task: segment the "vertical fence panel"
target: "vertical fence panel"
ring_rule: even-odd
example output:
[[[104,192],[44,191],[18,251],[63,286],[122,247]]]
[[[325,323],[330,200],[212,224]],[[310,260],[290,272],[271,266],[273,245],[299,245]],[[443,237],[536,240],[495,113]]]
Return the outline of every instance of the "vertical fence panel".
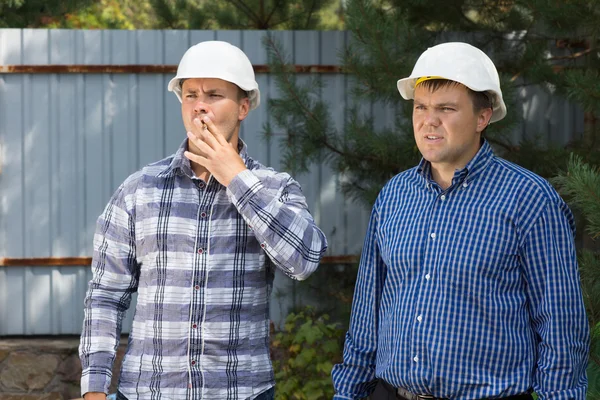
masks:
[[[25,207],[23,203],[24,190],[23,171],[24,165],[22,133],[23,129],[24,110],[23,105],[23,76],[0,76],[0,166],[1,170],[0,179],[0,256],[13,257],[23,257],[25,253],[24,245],[25,241],[25,232],[24,223]],[[25,333],[24,324],[25,319],[24,306],[24,271],[0,267],[0,335],[21,334]],[[18,64],[22,62],[22,31],[15,29],[0,30],[0,63],[13,64]]]
[[[288,277],[281,273],[276,273],[273,286],[273,295],[271,301],[271,317],[276,321],[281,321],[285,318],[287,311],[294,303],[294,295],[293,284]],[[281,158],[281,150],[283,134],[270,118],[269,120],[273,129],[273,134],[267,143],[267,159],[262,162],[278,171],[284,171]],[[268,33],[276,40],[280,41],[293,59],[294,54],[294,32],[272,31]],[[275,81],[274,77],[270,76],[267,80],[268,84],[267,88],[262,94],[266,95],[265,104],[267,104],[269,98],[278,98],[280,93]]]
[[[336,173],[325,164],[322,168],[322,182],[319,194],[321,206],[322,224],[328,240],[330,254],[338,255],[345,254],[344,227],[345,223],[344,218],[345,210],[343,205],[345,201],[344,196],[339,189],[339,181]],[[333,126],[339,137],[343,137],[345,124],[346,90],[346,77],[340,73],[333,75],[325,75],[321,78],[324,84],[322,98],[328,105],[330,112],[333,117]],[[339,65],[339,51],[345,46],[345,32],[335,31],[321,32],[321,62],[326,65]]]
[[[261,100],[258,108],[250,112],[248,116],[242,123],[241,138],[246,142],[250,156],[257,160],[263,164],[267,164],[268,156],[268,149],[266,141],[264,139],[263,128],[268,119],[268,109],[267,98],[269,82],[267,74],[259,73],[255,75],[261,94]],[[267,65],[267,53],[262,43],[262,39],[267,34],[263,31],[244,31],[242,41],[242,49],[248,56],[253,65]]]
[[[180,102],[165,89],[173,74],[101,74],[0,74],[0,257],[50,257],[91,256],[95,221],[117,186],[130,174],[142,166],[173,153],[185,138]],[[95,64],[177,65],[188,46],[206,40],[226,40],[242,48],[255,65],[267,65],[267,53],[261,41],[267,31],[115,31],[38,30],[1,29],[0,34],[0,65]],[[91,274],[90,267],[0,267],[0,335],[43,334],[79,334],[83,315],[83,300]],[[329,241],[329,255],[360,253],[369,213],[368,209],[347,199],[339,190],[339,177],[326,165],[314,165],[308,174],[291,173],[301,184],[310,208]],[[515,132],[515,141],[526,135],[561,144],[581,134],[583,127],[582,110],[536,87],[522,89],[524,123]],[[241,136],[248,144],[250,156],[282,172],[281,142],[285,138],[280,129],[274,126],[274,135],[269,141],[263,140],[263,126],[270,121],[268,99],[281,97],[273,75],[259,72],[256,77],[261,90],[261,106],[249,115],[242,125]],[[338,65],[338,54],[348,41],[348,32],[275,32],[269,32],[282,43],[296,65]],[[343,134],[349,105],[350,78],[343,74],[323,74],[318,77],[326,84],[320,97],[328,102],[339,134]],[[294,284],[281,274],[277,274],[273,301],[272,318],[280,322],[294,303]],[[372,107],[360,107],[375,117],[376,127],[392,127],[396,110],[376,103]],[[129,331],[133,310],[124,322],[124,332]],[[301,83],[319,75],[305,74],[297,77]]]
[[[35,257],[47,257],[51,255],[51,242],[52,232],[51,215],[52,205],[51,188],[53,184],[52,163],[52,142],[54,115],[54,103],[49,100],[54,94],[50,82],[52,78],[48,75],[25,76],[23,88],[24,124],[24,182],[25,194],[24,198],[25,208],[25,253]],[[52,270],[47,268],[26,267],[23,293],[25,308],[25,334],[35,334],[51,331],[51,319],[53,300],[50,295]],[[49,54],[48,31],[40,30],[23,30],[23,62],[27,64],[38,64],[43,65],[49,63]]]
[[[162,87],[165,100],[163,112],[166,130],[165,135],[165,148],[166,154],[173,154],[186,137],[186,132],[182,122],[181,113],[181,105],[174,94],[166,91],[168,83],[174,76],[174,74],[164,74]],[[168,65],[177,65],[183,55],[190,45],[190,32],[186,31],[165,31],[165,57],[163,62]]]
[[[138,129],[136,133],[138,168],[163,158],[168,151],[164,147],[164,117],[163,113],[166,88],[163,84],[163,77],[159,74],[138,74],[137,79],[137,90],[131,95],[137,97],[137,107],[136,112]],[[136,38],[138,60],[139,64],[154,65],[163,65],[164,43],[164,38],[161,31],[137,31]],[[166,94],[173,96],[170,92]]]

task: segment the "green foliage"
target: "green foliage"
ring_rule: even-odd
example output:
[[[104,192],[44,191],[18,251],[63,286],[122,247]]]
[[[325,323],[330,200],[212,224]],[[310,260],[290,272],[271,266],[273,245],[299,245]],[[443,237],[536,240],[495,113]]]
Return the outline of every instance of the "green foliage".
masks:
[[[51,0],[47,1],[35,0],[0,0],[0,27],[33,28],[43,27],[52,28],[89,29],[296,29],[343,29],[342,0],[225,0],[216,2],[207,0],[69,0],[65,1]]]
[[[583,213],[587,223],[586,227],[589,234],[595,239],[600,238],[600,168],[596,166],[585,163],[580,156],[571,156],[567,166],[567,172],[559,174],[553,181],[554,184],[562,194],[568,198],[571,205]],[[598,274],[600,277],[600,269],[598,269]]]
[[[187,29],[287,29],[291,30],[310,29],[316,29],[324,27],[336,27],[336,0],[226,0],[217,2],[202,0],[149,0],[158,18],[158,28]]]
[[[600,399],[600,323],[597,324],[592,326],[591,333],[591,338],[590,361],[587,372],[588,372],[588,381],[589,383],[587,400]]]
[[[150,29],[154,26],[152,22],[154,18],[151,6],[148,2],[129,0],[97,0],[90,5],[79,9],[48,21],[45,27],[50,28],[85,29]]]
[[[587,163],[579,156],[572,155],[568,163],[566,172],[561,172],[552,182],[584,221],[581,225],[586,226],[586,230],[590,237],[596,239],[600,238],[600,167],[600,162],[596,159],[595,165]],[[589,398],[600,398],[600,263],[600,253],[597,246],[590,245],[591,249],[581,249],[579,256],[579,261],[583,294],[590,326],[591,336],[588,373],[589,387]]]
[[[88,6],[92,4],[94,0],[0,0],[0,28],[36,28],[45,26],[52,22],[57,18],[62,18],[68,13]]]
[[[563,147],[539,140],[546,132],[528,132],[522,139],[515,139],[512,133],[523,116],[518,115],[520,88],[536,85],[552,93],[565,96],[584,107],[589,112],[597,112],[600,93],[598,74],[600,63],[596,41],[600,11],[595,0],[574,0],[565,4],[551,0],[514,0],[510,1],[450,0],[443,2],[432,0],[347,0],[345,12],[345,23],[353,38],[341,56],[342,67],[351,77],[351,93],[344,126],[338,130],[332,122],[331,104],[319,97],[322,86],[317,77],[309,84],[299,84],[287,67],[289,60],[286,51],[276,40],[267,39],[266,44],[277,84],[283,94],[280,98],[271,100],[269,105],[274,125],[265,127],[267,135],[276,129],[285,132],[286,140],[281,144],[286,168],[304,172],[315,162],[325,162],[342,176],[341,187],[345,193],[370,205],[383,184],[394,175],[415,164],[420,157],[413,140],[411,121],[411,103],[403,100],[397,92],[395,81],[409,75],[418,56],[428,47],[442,41],[465,40],[489,52],[499,67],[504,98],[509,110],[507,118],[490,126],[484,134],[499,154],[549,178],[557,173],[574,146],[585,145],[583,152],[590,150],[598,133],[598,127],[586,127],[586,141]],[[394,128],[384,127],[362,110],[369,109],[371,104],[388,106],[398,111]]]
[[[312,307],[308,307],[301,311],[288,315],[283,330],[278,332],[273,336],[271,346],[272,350],[276,383],[276,400],[312,400],[332,398],[334,394],[330,375],[334,364],[341,361],[343,332],[338,324],[330,323],[327,315],[317,315]]]

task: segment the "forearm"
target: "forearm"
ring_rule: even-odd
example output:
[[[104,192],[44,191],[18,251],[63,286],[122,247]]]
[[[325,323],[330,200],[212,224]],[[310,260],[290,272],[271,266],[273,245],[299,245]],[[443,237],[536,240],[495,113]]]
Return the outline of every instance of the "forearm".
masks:
[[[378,347],[378,331],[379,309],[383,284],[386,272],[386,267],[381,258],[377,238],[378,217],[377,216],[376,205],[371,216],[361,257],[353,301],[350,325],[346,336],[342,363],[334,366],[332,373],[332,378],[336,395],[335,399],[361,399],[369,396],[375,388],[376,384],[375,366]]]
[[[299,280],[306,279],[318,266],[327,246],[325,235],[317,226],[306,208],[305,201],[298,186],[294,183],[287,186],[283,185],[277,190],[268,187],[251,171],[247,170],[237,175],[228,188],[228,193],[232,201],[236,206],[241,214],[253,230],[257,239],[271,260],[288,275]]]
[[[550,203],[530,232],[521,253],[527,282],[527,294],[530,305],[532,325],[539,339],[537,347],[537,366],[534,377],[534,389],[541,399],[584,399],[587,386],[586,371],[589,347],[589,328],[580,285],[580,280],[572,231],[570,227],[568,210],[558,204]]]
[[[91,285],[85,300],[84,319],[79,351],[82,367],[81,390],[83,394],[87,392],[97,392],[108,393],[109,388],[112,377],[112,370],[120,338],[123,317],[129,302],[130,292],[124,293],[114,292]]]

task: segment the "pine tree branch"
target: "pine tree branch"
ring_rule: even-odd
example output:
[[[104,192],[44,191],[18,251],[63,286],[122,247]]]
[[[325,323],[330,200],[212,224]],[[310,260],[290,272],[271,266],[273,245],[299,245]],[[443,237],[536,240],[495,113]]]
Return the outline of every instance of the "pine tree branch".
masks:
[[[489,137],[486,136],[485,139],[492,144],[494,144],[503,148],[508,151],[513,152],[518,152],[519,150],[519,146],[515,146],[507,143],[505,143],[497,139]]]
[[[227,2],[231,4],[235,7],[243,12],[251,19],[253,18],[257,25],[260,23],[260,17],[256,14],[254,12],[249,6],[247,6],[243,0],[239,1],[233,0],[226,0]]]
[[[598,49],[599,48],[590,48],[585,50],[566,56],[556,56],[548,58],[549,61],[571,59],[576,59],[583,56],[588,54]]]
[[[319,125],[324,125],[305,105],[298,96],[296,92],[293,88],[294,84],[289,80],[289,74],[282,74],[286,89],[288,93],[303,112],[303,114],[308,116],[312,119]],[[281,65],[285,65],[285,59],[272,39],[270,35],[267,35],[267,40],[270,46],[274,51]],[[322,144],[330,150],[335,153],[342,156],[345,154],[336,148],[331,145],[325,140]]]
[[[396,80],[394,78],[395,76],[389,68],[389,63],[384,61],[384,65],[388,76],[391,77],[391,81],[392,81]],[[377,46],[381,55],[387,55],[387,54],[381,46],[382,40],[376,40]],[[366,15],[366,9],[362,6],[364,6],[364,3],[360,2],[359,2],[361,9],[363,15]],[[386,56],[382,58],[386,61]],[[376,38],[377,38],[377,35],[372,36]]]
[[[346,152],[335,146],[324,136],[323,136],[317,140],[322,146],[343,159],[352,158],[358,160],[362,160],[371,163],[377,163],[387,169],[394,170],[398,168],[396,164],[382,163],[376,156],[360,153],[360,156],[352,152]],[[294,84],[289,78],[288,74],[282,73],[283,81],[285,90],[292,100],[298,107],[304,115],[311,119],[320,126],[324,126],[323,122],[302,102],[294,88]],[[285,65],[285,58],[269,34],[266,38],[267,43],[273,50],[281,66]]]
[[[276,0],[276,2],[273,7],[266,20],[265,23],[267,25],[269,24],[271,19],[280,5],[280,3],[284,0]],[[275,24],[274,26],[276,26]]]
[[[317,4],[317,0],[313,0],[310,7],[308,12],[307,13],[305,27],[306,28],[308,29],[310,21],[311,17],[312,19],[312,14],[314,13],[316,2]]]

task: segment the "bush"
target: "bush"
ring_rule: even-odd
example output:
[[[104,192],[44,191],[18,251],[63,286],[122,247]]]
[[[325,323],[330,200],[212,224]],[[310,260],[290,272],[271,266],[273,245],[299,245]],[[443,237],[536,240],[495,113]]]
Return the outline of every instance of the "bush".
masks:
[[[271,345],[276,384],[276,400],[311,400],[332,398],[334,394],[331,378],[331,372],[333,365],[341,361],[344,332],[339,324],[329,322],[329,315],[317,315],[313,307],[306,307],[302,311],[290,314],[286,319],[283,330],[274,333]]]

